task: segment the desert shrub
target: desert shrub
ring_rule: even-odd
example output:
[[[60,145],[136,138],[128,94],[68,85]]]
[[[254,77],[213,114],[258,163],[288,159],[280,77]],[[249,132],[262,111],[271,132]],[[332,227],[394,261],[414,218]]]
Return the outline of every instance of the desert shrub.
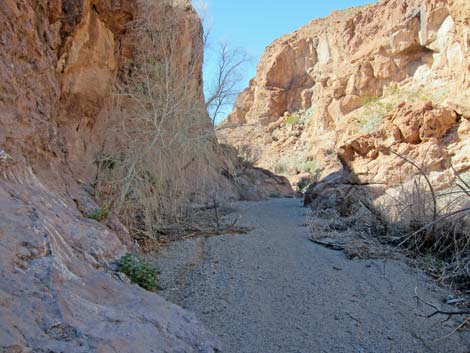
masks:
[[[298,192],[303,193],[305,192],[310,185],[319,181],[321,173],[321,169],[316,169],[314,173],[306,176],[303,176],[298,182],[296,187]]]
[[[159,281],[159,277],[160,271],[153,265],[148,262],[143,258],[135,254],[128,253],[117,261],[117,271],[125,274],[132,282],[149,291],[155,291],[160,289]]]
[[[187,50],[187,43],[183,43],[180,33],[186,31],[185,26],[195,25],[190,31],[197,33],[201,31],[200,23],[184,20],[184,9],[176,11],[172,0],[159,1],[139,0],[136,5],[142,8],[141,16],[130,24],[128,31],[133,43],[133,60],[125,64],[119,76],[110,113],[107,139],[102,154],[108,156],[99,166],[97,185],[97,196],[108,204],[113,206],[113,210],[127,227],[138,243],[146,248],[153,243],[158,243],[161,236],[173,231],[175,225],[181,224],[192,217],[192,203],[203,204],[217,188],[219,168],[216,156],[217,141],[208,116],[200,87],[203,37],[194,39],[191,50]],[[111,169],[108,161],[113,161]]]
[[[367,106],[376,102],[377,102],[378,98],[378,97],[373,96],[368,93],[363,93],[360,97],[362,107],[363,106]]]
[[[284,124],[289,125],[294,125],[299,123],[300,119],[300,117],[296,115],[290,115],[284,120]]]
[[[403,184],[391,195],[381,202],[380,209],[383,216],[389,224],[389,234],[384,238],[394,245],[405,249],[415,256],[436,259],[441,265],[437,268],[435,262],[430,270],[439,279],[457,288],[470,288],[470,186],[457,175],[455,185],[443,191],[436,191],[425,174],[420,174],[414,178],[412,182]]]
[[[373,202],[366,188],[346,184],[334,185],[323,190],[321,195],[316,198],[315,208],[310,211],[307,221],[310,227],[314,241],[322,242],[322,239],[335,239],[335,243],[328,246],[339,246],[360,257],[357,251],[365,253],[365,256],[377,256],[390,246],[401,249],[422,264],[435,278],[457,289],[470,290],[470,185],[466,179],[466,174],[459,175],[454,171],[454,183],[444,190],[439,190],[432,183],[426,171],[425,163],[421,166],[409,159],[390,150],[393,155],[405,161],[405,165],[410,165],[417,171],[408,180]],[[363,250],[366,248],[374,248],[373,253]],[[386,247],[380,248],[380,243]]]
[[[375,114],[368,118],[360,122],[360,131],[364,132],[368,132],[368,133],[376,131],[380,126],[382,123],[382,118],[379,114]]]
[[[102,206],[97,210],[87,215],[87,218],[92,219],[97,221],[101,221],[106,219],[109,217],[110,213],[110,209],[109,204],[105,204]]]
[[[299,167],[300,171],[307,173],[314,173],[321,168],[318,161],[314,160],[311,161],[307,161],[300,164]]]
[[[281,158],[275,163],[273,169],[275,174],[283,175],[284,174],[288,173],[289,169],[289,165],[288,161],[284,158]]]
[[[300,156],[295,157],[287,156],[283,156],[276,161],[273,166],[274,173],[282,175],[284,174],[307,173],[314,174],[321,169],[319,162],[314,160],[310,161],[306,161]]]
[[[401,90],[397,82],[392,82],[390,83],[384,87],[384,93],[388,94],[389,95],[396,95],[400,94]]]
[[[417,102],[428,101],[432,98],[430,94],[422,87],[421,88],[410,90],[406,92],[406,97],[409,102]]]
[[[117,166],[118,161],[111,156],[109,155],[99,153],[96,157],[94,162],[98,167],[99,170],[104,169],[113,169]]]
[[[238,157],[242,160],[242,165],[246,168],[250,168],[254,167],[257,162],[258,162],[261,156],[262,152],[260,148],[256,146],[246,145],[242,145],[237,149],[238,153]]]
[[[470,186],[459,174],[455,173],[455,179],[453,184],[445,190],[438,191],[431,181],[426,171],[425,165],[421,166],[403,156],[393,152],[392,153],[414,167],[418,173],[410,181],[403,183],[380,202],[379,209],[383,218],[388,224],[388,231],[384,239],[395,246],[405,249],[415,256],[419,256],[423,259],[429,257],[437,260],[441,265],[437,268],[434,263],[430,271],[442,281],[450,284],[458,288],[470,288]]]
[[[361,111],[361,115],[359,117],[359,131],[364,132],[371,133],[376,131],[381,126],[383,121],[383,117],[390,113],[394,107],[394,103],[384,101],[377,98],[369,101],[364,106]]]

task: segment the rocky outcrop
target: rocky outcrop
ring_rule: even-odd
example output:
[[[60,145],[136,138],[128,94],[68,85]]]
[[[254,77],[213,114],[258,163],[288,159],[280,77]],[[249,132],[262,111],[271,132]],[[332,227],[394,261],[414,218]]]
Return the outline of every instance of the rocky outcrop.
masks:
[[[1,112],[0,148],[0,351],[5,352],[213,352],[218,351],[218,341],[189,313],[134,285],[111,270],[113,261],[132,247],[128,233],[117,219],[110,218],[106,224],[89,219],[85,216],[96,209],[91,184],[96,175],[94,159],[104,139],[110,132],[106,130],[106,110],[112,89],[123,63],[133,56],[126,26],[139,14],[141,1],[76,0],[22,1],[5,0],[0,3],[0,108]],[[199,49],[202,37],[199,19],[187,1],[171,7],[172,16],[182,22],[182,30],[178,34],[185,45],[185,53]],[[200,79],[200,71],[194,73],[196,80]]]
[[[248,144],[261,152],[259,167],[280,171],[295,183],[314,170],[326,175],[343,167],[341,161],[346,162],[362,183],[379,183],[388,185],[411,173],[401,159],[386,150],[391,149],[421,163],[423,158],[436,179],[442,182],[452,163],[461,174],[470,169],[468,154],[468,141],[464,137],[469,122],[470,52],[468,26],[470,19],[470,11],[466,1],[446,0],[407,1],[401,0],[383,0],[378,3],[336,12],[324,19],[315,20],[291,34],[279,38],[268,47],[258,66],[256,76],[238,98],[233,111],[219,129],[218,134],[221,141],[237,146]]]
[[[257,156],[249,153],[253,151],[240,151],[228,145],[221,145],[222,153],[224,160],[222,164],[225,166],[222,174],[226,177],[234,191],[240,200],[251,201],[263,200],[272,197],[294,197],[294,192],[288,179],[285,177],[277,175],[266,169],[254,167]]]

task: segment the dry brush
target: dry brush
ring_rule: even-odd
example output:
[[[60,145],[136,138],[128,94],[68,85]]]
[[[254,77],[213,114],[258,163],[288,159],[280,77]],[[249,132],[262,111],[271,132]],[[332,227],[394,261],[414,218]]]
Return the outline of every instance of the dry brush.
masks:
[[[201,25],[194,12],[188,16],[188,10],[171,0],[157,1],[139,0],[137,5],[141,7],[142,16],[131,23],[128,29],[132,43],[133,58],[127,61],[120,73],[110,114],[109,136],[103,151],[103,157],[98,160],[99,168],[97,187],[99,196],[120,218],[140,245],[149,251],[156,246],[161,237],[190,218],[192,205],[207,202],[207,196],[216,192],[218,175],[217,142],[204,104],[201,83],[201,65],[203,58],[203,42]]]

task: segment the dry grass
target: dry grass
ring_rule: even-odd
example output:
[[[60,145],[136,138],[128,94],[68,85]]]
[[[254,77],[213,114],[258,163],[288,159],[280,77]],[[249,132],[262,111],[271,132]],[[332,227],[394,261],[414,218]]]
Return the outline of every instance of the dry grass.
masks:
[[[351,191],[345,192],[338,188],[325,190],[326,196],[339,192],[342,196],[336,205],[310,211],[307,222],[312,232],[312,239],[329,247],[339,247],[356,257],[375,257],[387,253],[391,254],[390,248],[400,248],[409,256],[417,260],[437,280],[450,286],[454,289],[470,293],[470,184],[454,171],[453,184],[445,190],[439,190],[431,181],[425,168],[396,153],[397,157],[414,166],[416,174],[396,188],[388,190],[387,194],[374,202],[368,198],[367,187],[351,185]]]
[[[310,229],[316,229],[312,235],[311,240],[316,243],[334,250],[340,250],[344,252],[349,259],[360,259],[389,258],[394,257],[393,251],[380,243],[377,238],[370,236],[370,231],[375,227],[361,218],[360,213],[356,215],[345,218],[340,216],[335,210],[331,209],[317,212],[309,212],[307,216],[307,224]],[[369,218],[369,213],[364,216]]]
[[[420,174],[410,183],[401,185],[395,193],[390,195],[381,202],[380,209],[383,216],[389,225],[389,231],[385,238],[389,242],[398,247],[406,249],[409,254],[420,259],[434,277],[456,289],[470,290],[470,187],[456,173],[454,186],[442,191],[436,191],[426,179],[424,175]]]
[[[183,12],[176,11],[172,0],[161,1],[139,0],[137,5],[141,8],[142,17],[135,20],[128,29],[132,38],[134,58],[127,63],[121,73],[115,92],[109,127],[109,135],[104,151],[107,158],[100,161],[97,188],[100,198],[106,201],[129,229],[138,243],[146,250],[152,250],[157,247],[161,236],[175,229],[175,225],[192,222],[194,204],[205,205],[217,195],[218,161],[216,157],[217,143],[203,100],[200,84],[203,40],[200,24],[183,16]],[[185,40],[194,40],[190,48]],[[201,38],[194,38],[194,33],[201,33]],[[183,38],[185,32],[190,38]]]
[[[338,203],[336,207],[327,206],[309,210],[307,214],[307,226],[312,232],[311,240],[317,243],[332,249],[344,251],[349,258],[359,258],[363,259],[389,257],[393,257],[393,250],[381,244],[377,234],[386,234],[386,225],[381,217],[371,205],[371,201],[365,198],[366,193],[362,190],[353,186],[344,198]],[[329,195],[332,190],[325,190]]]

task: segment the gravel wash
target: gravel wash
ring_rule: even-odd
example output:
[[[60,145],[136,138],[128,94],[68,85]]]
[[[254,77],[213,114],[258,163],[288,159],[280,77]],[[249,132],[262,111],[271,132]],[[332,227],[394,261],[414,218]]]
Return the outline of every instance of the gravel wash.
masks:
[[[245,235],[227,235],[176,242],[162,249],[155,261],[162,271],[161,280],[164,289],[161,295],[193,312],[210,330],[221,338],[225,353],[414,353],[426,352],[447,353],[470,353],[470,332],[457,332],[446,338],[459,324],[453,319],[441,324],[445,317],[423,318],[417,314],[429,312],[429,308],[418,305],[414,296],[416,287],[421,297],[440,305],[451,293],[437,285],[421,272],[411,268],[403,262],[394,260],[348,260],[342,252],[326,249],[309,241],[308,229],[304,226],[306,210],[298,199],[273,199],[259,202],[239,202],[234,205],[241,225],[253,227],[253,231]]]

